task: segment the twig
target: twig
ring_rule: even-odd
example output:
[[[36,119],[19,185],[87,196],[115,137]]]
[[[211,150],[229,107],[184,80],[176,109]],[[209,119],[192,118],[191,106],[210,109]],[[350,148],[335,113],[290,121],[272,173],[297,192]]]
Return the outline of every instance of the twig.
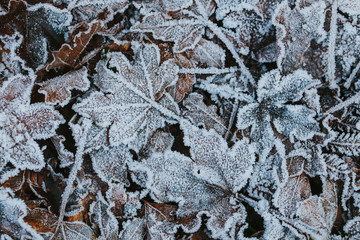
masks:
[[[357,73],[360,69],[360,60],[357,65],[353,71],[352,72],[349,78],[347,79],[345,85],[344,83],[345,88],[349,88]]]
[[[229,122],[227,131],[225,135],[225,139],[227,140],[228,138],[232,127],[238,110],[239,106],[239,100],[236,100],[235,105],[233,107],[232,113],[231,113]]]
[[[211,68],[181,68],[179,71],[179,73],[188,74],[218,74],[229,73],[233,73],[240,70],[238,68],[234,67],[222,69],[217,68],[213,67],[209,67]]]
[[[336,70],[335,55],[336,40],[337,30],[337,16],[338,0],[333,0],[331,16],[330,29],[329,43],[328,50],[328,76],[329,86],[332,90],[333,89],[337,88],[337,85],[335,81],[335,68]]]
[[[326,111],[325,114],[329,114],[335,112],[352,104],[355,103],[360,100],[360,93],[357,93],[357,94],[347,100],[342,102]]]

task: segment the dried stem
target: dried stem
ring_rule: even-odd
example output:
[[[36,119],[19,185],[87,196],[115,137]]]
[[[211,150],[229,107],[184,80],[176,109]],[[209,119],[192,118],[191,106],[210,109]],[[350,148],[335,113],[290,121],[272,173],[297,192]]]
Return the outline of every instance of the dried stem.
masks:
[[[335,81],[335,68],[336,70],[335,55],[336,40],[337,30],[337,16],[338,0],[333,0],[331,16],[330,29],[329,43],[328,50],[328,76],[329,86],[332,90],[333,89],[337,88],[337,85]]]
[[[349,78],[347,79],[345,84],[343,85],[347,88],[349,88],[352,82],[355,78],[356,75],[360,69],[360,60],[357,65],[353,71],[352,72]]]
[[[325,114],[329,114],[337,111],[350,105],[359,101],[360,99],[360,93],[357,93],[357,94],[345,101],[344,101],[337,105],[331,108],[325,112]]]

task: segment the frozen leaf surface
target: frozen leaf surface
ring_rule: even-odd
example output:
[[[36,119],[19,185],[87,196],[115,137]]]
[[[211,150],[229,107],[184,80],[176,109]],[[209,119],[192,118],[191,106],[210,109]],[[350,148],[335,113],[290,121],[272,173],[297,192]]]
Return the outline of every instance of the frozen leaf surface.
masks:
[[[97,226],[100,230],[101,236],[97,239],[112,240],[118,239],[118,223],[114,215],[111,211],[111,209],[112,205],[106,202],[106,201],[103,196],[99,193],[98,192],[97,201],[90,206],[90,212],[94,222],[95,222]]]
[[[217,114],[217,109],[215,105],[207,106],[203,101],[203,96],[197,93],[191,93],[183,102],[184,107],[187,108],[183,112],[183,116],[188,119],[194,124],[198,126],[204,126],[208,130],[213,129],[221,135],[225,134],[227,129],[225,125],[225,121]]]
[[[91,152],[90,154],[94,168],[94,169],[102,180],[110,183],[113,181],[119,182],[128,185],[127,174],[127,163],[131,162],[132,158],[128,148],[124,145],[120,145],[116,147],[104,148]]]
[[[177,78],[177,72],[178,68],[171,59],[164,62],[160,65],[159,49],[153,45],[145,45],[142,49],[138,49],[137,56],[135,61],[132,65],[122,53],[113,53],[108,63],[111,67],[115,67],[118,72],[114,72],[106,67],[106,62],[100,62],[97,67],[97,76],[96,83],[103,92],[95,92],[78,104],[74,106],[75,111],[86,117],[90,118],[99,126],[105,128],[110,127],[109,134],[110,144],[114,146],[124,143],[136,149],[140,147],[157,128],[162,127],[165,119],[177,119],[179,110],[177,104],[168,93],[165,92],[165,88],[175,83]]]

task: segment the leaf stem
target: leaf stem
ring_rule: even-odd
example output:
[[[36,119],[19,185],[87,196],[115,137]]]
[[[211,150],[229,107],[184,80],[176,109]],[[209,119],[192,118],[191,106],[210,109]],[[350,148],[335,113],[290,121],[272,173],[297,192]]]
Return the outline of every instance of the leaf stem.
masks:
[[[336,40],[337,30],[337,18],[338,0],[333,0],[331,16],[330,29],[329,43],[328,50],[328,75],[329,87],[332,89],[338,88],[337,87],[335,80],[335,68],[336,70],[335,55]]]
[[[344,83],[345,88],[349,88],[352,82],[355,78],[356,75],[360,69],[360,60],[357,65],[353,71],[352,72],[350,76],[346,81],[345,85]]]
[[[231,53],[233,57],[239,66],[243,74],[247,77],[249,81],[254,87],[256,86],[254,78],[253,79],[252,75],[249,70],[245,65],[243,61],[240,57],[232,43],[229,40],[217,25],[212,22],[207,20],[208,21],[204,21],[205,24],[210,30],[214,32],[217,37],[222,41]]]
[[[179,69],[179,73],[188,74],[216,74],[233,73],[240,70],[239,69],[235,67],[228,68],[222,69],[217,68],[213,67],[209,67],[211,68],[183,68]]]
[[[360,92],[358,93],[352,97],[348,99],[329,109],[324,113],[326,114],[330,114],[337,111],[350,105],[359,101],[360,99]]]

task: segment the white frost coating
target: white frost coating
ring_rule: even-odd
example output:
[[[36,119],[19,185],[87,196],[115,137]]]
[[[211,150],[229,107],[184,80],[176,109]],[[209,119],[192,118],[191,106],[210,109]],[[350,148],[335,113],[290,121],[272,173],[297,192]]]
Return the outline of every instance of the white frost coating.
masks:
[[[113,181],[119,182],[125,185],[129,185],[127,178],[127,164],[131,162],[132,158],[129,149],[124,145],[120,145],[116,147],[111,147],[109,148],[105,147],[90,153],[93,165],[95,171],[101,179],[109,184]]]

